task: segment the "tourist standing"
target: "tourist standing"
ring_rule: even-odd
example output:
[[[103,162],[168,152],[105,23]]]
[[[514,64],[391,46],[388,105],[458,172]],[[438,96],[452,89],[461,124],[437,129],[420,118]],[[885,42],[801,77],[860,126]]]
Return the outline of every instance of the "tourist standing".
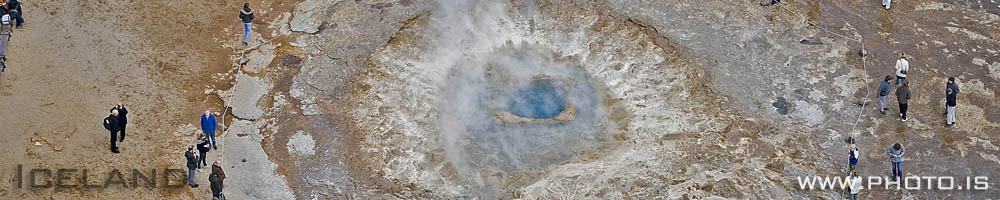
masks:
[[[198,158],[194,154],[193,146],[189,146],[188,145],[186,153],[185,151],[186,164],[188,169],[188,178],[189,186],[193,188],[200,186],[195,182],[195,169],[197,168],[198,162]]]
[[[116,136],[120,128],[118,116],[118,110],[112,109],[109,116],[104,119],[103,124],[106,129],[110,132],[110,148],[111,152],[115,153],[119,153],[119,151],[116,142],[118,138]]]
[[[213,192],[213,197],[221,200],[225,199],[222,191],[224,187],[224,180],[226,176],[221,165],[221,161],[218,160],[214,162],[212,168],[212,172],[209,178],[212,194]]]
[[[959,93],[959,89],[956,84],[955,81],[954,77],[949,77],[946,83],[946,98],[948,89],[951,89],[956,95]],[[947,115],[948,114],[947,109],[947,103],[945,107],[946,108],[944,113],[943,114],[943,115]]]
[[[198,169],[201,173],[203,166],[206,167],[208,166],[206,161],[207,155],[211,148],[211,144],[209,142],[207,138],[202,139],[202,142],[197,145],[197,149],[199,153],[199,160]]]
[[[905,152],[905,148],[899,143],[895,143],[895,144],[890,146],[887,153],[889,155],[892,166],[892,171],[894,180],[901,180],[903,173],[901,169],[902,156]]]
[[[880,113],[885,115],[885,111],[889,108],[886,107],[887,95],[889,95],[891,87],[891,76],[886,76],[882,82],[880,84],[878,91],[878,98],[880,105]]]
[[[954,77],[949,77],[947,86],[946,91],[946,113],[945,113],[947,117],[946,122],[946,127],[950,127],[956,123],[956,117],[955,119],[957,104],[957,95],[959,92],[959,88],[958,88]]]
[[[213,148],[217,149],[215,137],[215,133],[217,124],[216,120],[214,116],[210,110],[206,110],[204,114],[201,118],[201,127],[206,138],[206,140],[210,141]]]
[[[858,199],[858,195],[863,187],[862,182],[862,177],[858,175],[857,171],[852,171],[850,176],[849,176],[848,180],[844,181],[849,183],[849,199],[852,200],[856,200]]]
[[[946,127],[950,127],[956,123],[955,115],[957,104],[957,89],[949,88],[946,91],[947,116]]]
[[[859,160],[860,155],[860,151],[856,145],[855,144],[851,144],[849,152],[849,171],[852,171],[856,169],[856,166]]]
[[[112,110],[118,110],[119,127],[120,127],[119,133],[119,137],[118,142],[123,142],[125,137],[126,131],[126,126],[128,122],[127,118],[128,112],[127,108],[121,103],[118,103],[117,106],[113,107]]]
[[[906,113],[907,113],[908,108],[907,104],[909,99],[911,98],[911,94],[909,89],[908,88],[908,84],[907,82],[903,82],[896,90],[896,94],[899,106],[899,110],[901,118],[901,120],[905,122],[908,118]]]
[[[900,84],[904,82],[907,76],[909,68],[909,64],[905,57],[906,57],[905,53],[900,53],[900,56],[895,65],[897,79],[896,80],[896,84]]]

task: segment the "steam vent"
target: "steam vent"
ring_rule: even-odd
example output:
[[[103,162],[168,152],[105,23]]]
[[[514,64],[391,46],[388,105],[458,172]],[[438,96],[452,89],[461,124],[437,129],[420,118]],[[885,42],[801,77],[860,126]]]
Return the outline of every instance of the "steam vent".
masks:
[[[340,199],[523,200],[851,199],[852,192],[862,199],[1000,199],[1000,0],[894,0],[889,6],[878,0],[429,0],[152,0],[19,0],[21,9],[11,3],[0,7],[13,24],[0,24],[0,148],[1,199],[213,199],[213,187],[234,200]],[[200,157],[215,168],[188,171]]]

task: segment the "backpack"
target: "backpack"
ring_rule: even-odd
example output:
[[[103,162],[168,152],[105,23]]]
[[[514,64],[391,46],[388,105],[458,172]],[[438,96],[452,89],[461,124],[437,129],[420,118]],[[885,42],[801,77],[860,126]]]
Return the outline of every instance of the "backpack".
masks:
[[[110,119],[108,118],[104,118],[103,121],[103,125],[107,130],[111,130],[111,128]]]

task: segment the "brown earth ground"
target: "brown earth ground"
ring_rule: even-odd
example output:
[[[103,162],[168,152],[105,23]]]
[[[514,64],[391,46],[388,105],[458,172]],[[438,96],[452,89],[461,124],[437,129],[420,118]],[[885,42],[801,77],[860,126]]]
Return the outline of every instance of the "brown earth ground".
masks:
[[[184,124],[198,124],[198,115],[208,108],[221,113],[222,101],[203,92],[207,84],[228,89],[232,84],[232,77],[217,77],[222,73],[233,70],[229,57],[240,50],[222,47],[222,42],[237,44],[243,33],[236,14],[244,1],[201,1],[191,0],[157,1],[86,0],[82,1],[23,1],[26,26],[14,33],[8,48],[8,68],[0,77],[0,142],[3,164],[0,168],[5,180],[0,186],[0,196],[4,199],[119,199],[210,199],[206,172],[197,176],[202,187],[193,190],[185,186],[174,189],[162,188],[163,168],[184,169],[184,147],[194,142],[201,131],[178,132],[177,127]],[[91,172],[89,184],[103,183],[106,174],[115,169],[123,171],[127,183],[132,184],[130,169],[139,169],[148,174],[150,169],[157,169],[158,188],[110,186],[105,189],[37,189],[15,188],[14,175],[17,165],[23,165],[25,171],[35,168],[76,168],[68,184],[79,184],[80,169],[87,169]],[[100,124],[110,107],[120,101],[130,109],[127,139],[120,144],[121,154],[112,154],[108,149],[108,133]],[[265,1],[250,1],[254,9],[264,5],[273,5],[287,12],[295,1]],[[275,18],[268,11],[257,11],[258,24]],[[172,174],[171,185],[183,180],[184,174]]]

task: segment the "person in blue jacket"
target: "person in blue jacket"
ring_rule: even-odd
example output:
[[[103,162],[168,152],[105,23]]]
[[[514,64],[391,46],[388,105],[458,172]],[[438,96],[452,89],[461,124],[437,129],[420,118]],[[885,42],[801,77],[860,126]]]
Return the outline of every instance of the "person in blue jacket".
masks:
[[[15,22],[15,25],[17,29],[23,28],[24,20],[22,16],[23,16],[23,12],[20,5],[22,4],[16,0],[5,0],[0,7],[6,11]]]
[[[903,175],[901,168],[902,157],[905,152],[905,148],[899,143],[895,143],[894,145],[890,145],[887,152],[890,159],[892,166],[893,180],[901,180]]]
[[[859,160],[860,155],[860,151],[856,145],[855,144],[851,144],[851,146],[849,154],[849,171],[854,171]]]
[[[212,114],[210,110],[206,110],[204,115],[201,118],[201,127],[206,137],[206,140],[210,140],[212,148],[217,150],[215,135],[216,127],[217,123],[215,118],[213,114]]]

